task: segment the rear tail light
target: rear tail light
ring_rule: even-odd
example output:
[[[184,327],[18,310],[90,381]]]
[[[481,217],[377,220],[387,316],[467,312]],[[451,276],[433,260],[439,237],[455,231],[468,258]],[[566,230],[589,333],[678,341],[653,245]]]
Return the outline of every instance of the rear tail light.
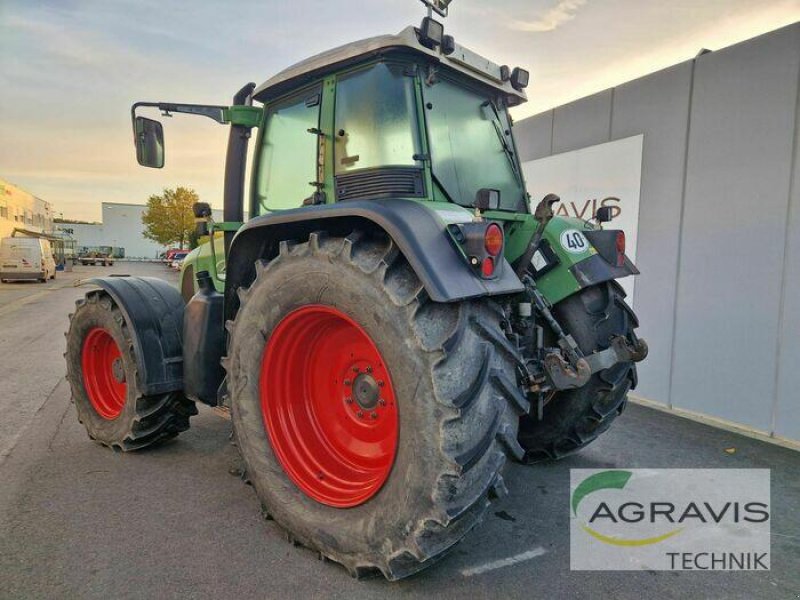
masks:
[[[492,222],[486,229],[484,236],[484,241],[485,249],[491,257],[497,257],[503,249],[504,237],[502,229],[496,224]]]
[[[620,267],[624,265],[625,261],[625,252],[626,246],[625,233],[622,231],[618,231],[616,237],[617,262],[617,266]]]
[[[494,279],[501,276],[504,265],[503,251],[505,242],[503,228],[497,223],[487,223],[483,221],[473,221],[473,222],[449,224],[447,228],[450,238],[475,274],[484,279]]]
[[[495,263],[493,257],[485,257],[481,264],[481,273],[483,277],[487,278],[491,277],[494,273],[495,267]]]

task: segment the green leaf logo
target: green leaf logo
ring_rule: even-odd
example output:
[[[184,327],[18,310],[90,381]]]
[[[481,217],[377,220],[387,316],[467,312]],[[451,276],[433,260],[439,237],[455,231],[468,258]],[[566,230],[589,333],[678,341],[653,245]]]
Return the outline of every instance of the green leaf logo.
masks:
[[[632,475],[631,471],[618,470],[613,471],[606,471],[595,474],[582,481],[577,487],[573,493],[571,503],[573,514],[577,517],[577,508],[583,498],[596,491],[604,489],[623,489]]]
[[[610,470],[594,474],[588,477],[577,486],[571,497],[571,506],[573,515],[577,517],[577,509],[581,501],[587,496],[597,491],[605,489],[624,489],[633,474],[629,471],[619,470]],[[635,539],[628,539],[615,536],[610,536],[602,534],[585,524],[581,524],[581,528],[587,533],[596,539],[604,543],[617,546],[641,546],[655,544],[671,537],[680,532],[684,528],[678,528],[658,536]]]

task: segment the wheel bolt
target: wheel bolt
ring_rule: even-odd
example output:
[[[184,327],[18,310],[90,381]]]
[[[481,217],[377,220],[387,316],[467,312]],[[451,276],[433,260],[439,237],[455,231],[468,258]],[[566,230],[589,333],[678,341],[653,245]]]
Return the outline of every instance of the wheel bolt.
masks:
[[[345,400],[345,401],[347,404],[351,404],[353,403],[353,399],[351,397],[347,397]]]
[[[345,379],[344,381],[344,385],[346,386],[350,386],[352,383],[350,379]]]
[[[371,373],[373,370],[374,369],[370,366],[366,367],[366,373]]]
[[[356,366],[355,365],[352,369],[355,373],[359,373],[360,372],[358,367]]]
[[[378,382],[378,386],[381,387],[383,387],[385,385],[383,380],[379,380]]]
[[[386,402],[385,399],[381,398],[380,400],[379,398],[379,404],[382,406],[386,406]]]
[[[115,380],[119,383],[124,383],[126,379],[122,360],[118,357],[113,361],[112,368],[112,374]]]
[[[372,419],[377,419],[378,417],[378,413],[376,412],[372,412],[370,416],[371,416]]]
[[[358,418],[363,418],[363,411],[359,410],[356,414]]]

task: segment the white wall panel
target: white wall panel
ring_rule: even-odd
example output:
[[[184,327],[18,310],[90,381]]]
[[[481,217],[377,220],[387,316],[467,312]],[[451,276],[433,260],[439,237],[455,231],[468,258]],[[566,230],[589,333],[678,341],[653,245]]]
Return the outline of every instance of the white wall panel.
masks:
[[[517,124],[518,147],[524,162],[640,134],[644,135],[637,257],[642,274],[636,284],[636,309],[642,320],[641,332],[651,343],[651,354],[640,368],[641,383],[637,393],[645,398],[800,441],[800,170],[798,118],[798,76],[800,72],[800,27],[800,23],[715,52],[527,119]]]

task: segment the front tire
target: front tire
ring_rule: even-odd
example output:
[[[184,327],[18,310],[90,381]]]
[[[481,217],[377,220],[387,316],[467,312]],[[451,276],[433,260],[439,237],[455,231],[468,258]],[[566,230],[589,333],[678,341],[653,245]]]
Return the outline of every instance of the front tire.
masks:
[[[76,302],[76,311],[70,318],[65,357],[67,364],[67,375],[79,420],[85,427],[90,438],[103,445],[124,451],[137,450],[176,436],[189,428],[189,418],[198,413],[195,404],[178,392],[146,396],[140,390],[130,326],[119,308],[109,295],[95,290]]]
[[[525,450],[524,462],[531,464],[549,459],[560,459],[587,446],[610,427],[615,418],[622,413],[626,405],[628,391],[634,388],[637,381],[635,364],[631,362],[624,362],[593,374],[588,383],[579,389],[558,391],[544,408],[542,420],[538,420],[535,414],[522,416],[519,432],[519,441]],[[624,301],[625,293],[615,281],[586,288],[554,305],[553,314],[566,332],[572,335],[582,352],[588,354],[609,348],[611,337],[621,335],[631,341],[636,340],[634,329],[639,324],[632,310]]]
[[[344,239],[312,234],[308,242],[295,245],[282,243],[277,258],[256,264],[256,278],[248,289],[240,291],[241,306],[234,322],[229,324],[230,342],[226,361],[235,436],[250,480],[266,512],[298,542],[345,566],[355,577],[379,570],[388,580],[400,579],[428,566],[464,537],[484,517],[490,498],[505,490],[500,472],[509,453],[520,459],[523,453],[516,440],[517,419],[528,407],[515,382],[516,351],[501,332],[502,310],[485,300],[447,304],[431,303],[411,267],[386,235],[355,233]],[[377,382],[386,381],[379,394],[387,405],[371,408],[372,381],[365,376],[364,398],[358,397],[357,379],[367,373]],[[349,428],[357,431],[346,444]]]

